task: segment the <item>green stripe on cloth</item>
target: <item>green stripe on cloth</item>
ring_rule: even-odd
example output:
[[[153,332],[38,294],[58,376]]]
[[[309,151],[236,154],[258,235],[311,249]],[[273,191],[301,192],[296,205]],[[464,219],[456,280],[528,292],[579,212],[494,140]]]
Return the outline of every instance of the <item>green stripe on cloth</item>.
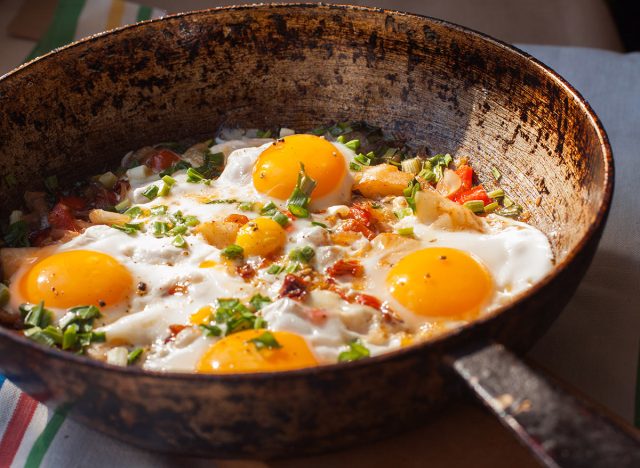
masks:
[[[150,7],[145,6],[141,6],[138,11],[137,17],[136,20],[138,22],[148,20],[151,18],[152,12],[152,8]]]
[[[73,41],[79,18],[80,15],[85,5],[86,0],[59,0],[58,6],[55,11],[53,20],[50,27],[29,55],[25,61],[29,61],[36,57],[43,55],[54,49],[65,45]]]
[[[43,459],[62,424],[66,418],[68,408],[61,408],[55,412],[45,427],[43,431],[37,438],[28,455],[24,467],[27,468],[39,468]]]

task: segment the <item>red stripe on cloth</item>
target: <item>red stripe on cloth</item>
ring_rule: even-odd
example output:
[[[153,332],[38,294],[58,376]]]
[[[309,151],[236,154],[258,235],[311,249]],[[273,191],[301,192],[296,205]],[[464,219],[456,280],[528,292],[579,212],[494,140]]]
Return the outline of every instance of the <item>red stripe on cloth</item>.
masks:
[[[23,393],[21,393],[14,412],[8,424],[1,442],[0,443],[0,468],[10,467],[10,466],[19,448],[26,430],[30,423],[37,407],[37,401]]]

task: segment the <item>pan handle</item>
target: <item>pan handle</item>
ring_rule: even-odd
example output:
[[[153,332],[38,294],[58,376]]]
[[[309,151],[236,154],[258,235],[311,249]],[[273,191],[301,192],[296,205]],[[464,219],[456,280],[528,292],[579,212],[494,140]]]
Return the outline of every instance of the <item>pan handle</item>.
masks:
[[[625,427],[602,414],[590,403],[564,391],[557,385],[526,364],[500,344],[488,343],[450,357],[449,363],[456,373],[473,392],[520,440],[547,467],[602,467],[611,468],[640,467],[640,436],[637,430]]]

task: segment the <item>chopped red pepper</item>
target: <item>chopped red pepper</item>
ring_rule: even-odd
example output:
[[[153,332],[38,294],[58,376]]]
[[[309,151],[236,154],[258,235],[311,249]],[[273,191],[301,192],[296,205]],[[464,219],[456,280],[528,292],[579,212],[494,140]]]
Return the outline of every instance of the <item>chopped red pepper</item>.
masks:
[[[460,178],[462,183],[459,191],[463,192],[472,189],[473,173],[473,169],[468,164],[463,164],[458,167],[455,172]]]
[[[241,225],[243,225],[249,222],[249,218],[247,216],[240,214],[229,214],[224,220],[224,222],[228,222],[235,223]]]
[[[344,231],[351,231],[360,233],[369,240],[373,239],[376,235],[375,232],[368,228],[366,225],[359,221],[354,219],[347,219],[339,228]]]
[[[53,207],[48,216],[49,223],[53,228],[74,231],[79,231],[80,229],[76,223],[75,219],[71,210],[67,205],[59,202]]]
[[[348,259],[346,260],[343,259],[339,260],[326,270],[327,275],[335,277],[336,276],[351,275],[355,277],[361,277],[364,273],[364,269],[358,260],[352,259]]]
[[[492,201],[488,196],[486,191],[482,185],[479,185],[467,191],[457,194],[452,200],[460,204],[463,204],[468,201],[477,200],[482,201],[486,205],[491,203]]]
[[[256,273],[255,269],[250,265],[245,263],[245,264],[236,267],[236,270],[237,274],[245,280],[248,280],[254,277]]]
[[[147,156],[144,161],[144,164],[155,172],[158,173],[171,167],[181,159],[179,155],[170,150],[166,149],[159,149]]]
[[[361,203],[354,203],[350,210],[348,217],[362,223],[365,227],[370,228],[372,227],[372,218],[371,209],[369,204],[360,202]]]
[[[301,299],[305,296],[307,292],[306,287],[306,282],[301,278],[295,275],[291,274],[287,274],[285,278],[282,286],[279,292],[279,298],[288,297],[294,299]]]
[[[359,293],[355,293],[352,300],[359,304],[371,307],[380,310],[382,305],[381,301],[377,298],[373,296],[365,294]]]
[[[82,210],[86,207],[86,201],[82,198],[75,196],[60,196],[59,201],[68,207],[72,209],[77,211]]]

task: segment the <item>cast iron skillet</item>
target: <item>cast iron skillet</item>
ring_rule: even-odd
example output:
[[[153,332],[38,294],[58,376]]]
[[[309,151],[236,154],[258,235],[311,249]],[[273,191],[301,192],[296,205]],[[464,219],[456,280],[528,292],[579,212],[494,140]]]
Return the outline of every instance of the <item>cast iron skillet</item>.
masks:
[[[503,186],[531,212],[531,223],[549,235],[557,261],[553,272],[507,307],[446,337],[362,361],[276,374],[220,375],[158,374],[114,367],[37,345],[7,329],[0,329],[0,368],[15,384],[48,405],[63,406],[78,422],[144,448],[166,452],[219,457],[281,457],[333,450],[373,440],[412,427],[457,394],[462,380],[546,463],[570,466],[639,466],[638,436],[616,426],[539,376],[506,349],[522,354],[547,328],[573,294],[593,255],[607,216],[613,189],[613,161],[605,132],[587,102],[558,75],[524,53],[491,38],[436,19],[376,9],[347,6],[297,4],[230,7],[177,15],[95,36],[62,49],[15,70],[0,80],[0,173],[16,177],[0,180],[3,216],[19,205],[23,190],[41,188],[44,176],[56,174],[66,183],[114,165],[125,151],[155,142],[209,134],[222,124],[255,127],[285,126],[302,130],[334,121],[365,120],[432,152],[470,154],[482,180],[490,178],[491,165],[501,168]]]

